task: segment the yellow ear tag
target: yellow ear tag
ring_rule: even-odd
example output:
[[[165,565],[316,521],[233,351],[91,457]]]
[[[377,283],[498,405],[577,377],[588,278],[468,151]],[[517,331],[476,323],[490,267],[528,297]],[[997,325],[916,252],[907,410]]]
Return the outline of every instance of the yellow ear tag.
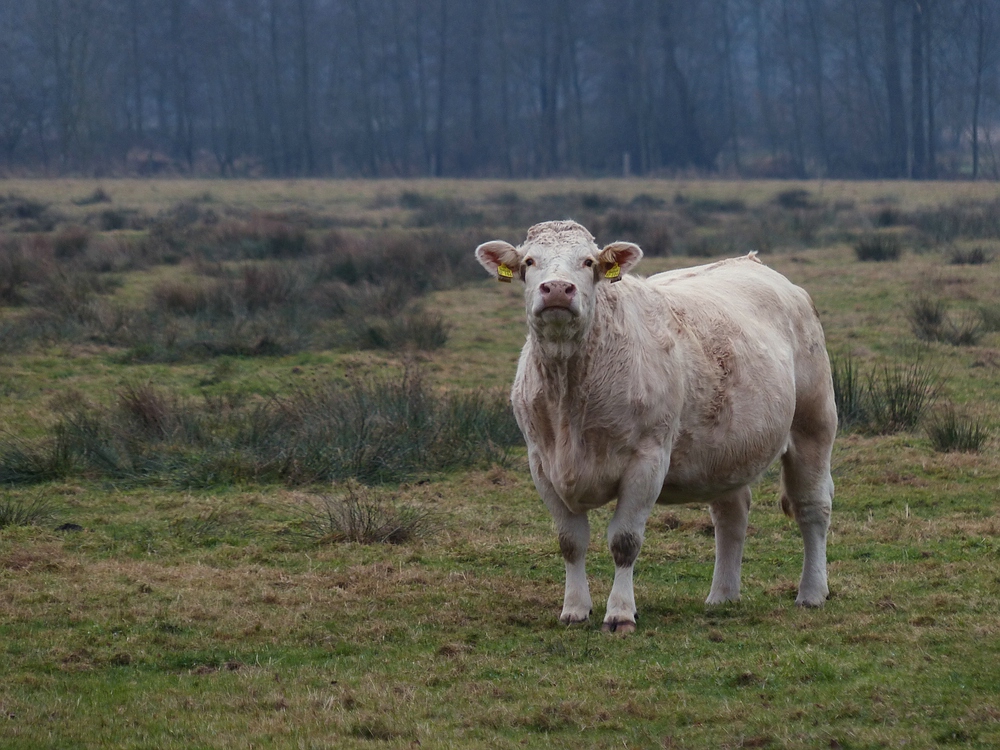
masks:
[[[621,267],[616,261],[613,266],[607,270],[605,274],[605,278],[610,280],[613,283],[621,280]]]
[[[506,283],[511,283],[513,276],[512,270],[507,266],[502,263],[498,265],[497,274],[498,281]]]

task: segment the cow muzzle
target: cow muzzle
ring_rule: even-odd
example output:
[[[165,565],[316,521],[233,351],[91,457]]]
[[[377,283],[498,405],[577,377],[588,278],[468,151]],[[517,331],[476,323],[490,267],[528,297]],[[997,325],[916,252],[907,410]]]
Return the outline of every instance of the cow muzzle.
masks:
[[[536,314],[540,314],[550,310],[564,310],[576,315],[578,314],[576,302],[577,296],[577,287],[572,283],[567,281],[549,280],[538,285],[538,303],[536,307]]]

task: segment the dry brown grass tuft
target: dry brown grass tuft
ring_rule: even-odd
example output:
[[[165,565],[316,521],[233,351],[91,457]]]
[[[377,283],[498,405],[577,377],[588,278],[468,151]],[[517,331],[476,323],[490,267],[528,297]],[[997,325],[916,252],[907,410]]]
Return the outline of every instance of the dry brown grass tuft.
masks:
[[[52,572],[64,570],[73,563],[58,544],[51,543],[41,543],[32,545],[16,546],[0,555],[0,567],[10,570],[23,572],[40,571]]]
[[[313,498],[303,509],[304,517],[301,523],[299,533],[318,544],[353,542],[357,544],[402,544],[432,534],[435,524],[432,514],[425,510],[402,504],[397,496],[387,491],[369,487],[352,481],[345,484],[337,495],[323,495]]]

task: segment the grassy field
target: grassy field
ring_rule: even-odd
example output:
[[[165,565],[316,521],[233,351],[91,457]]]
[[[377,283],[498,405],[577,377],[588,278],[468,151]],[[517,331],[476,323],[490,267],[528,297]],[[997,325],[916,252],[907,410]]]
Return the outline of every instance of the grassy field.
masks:
[[[417,747],[850,748],[1000,745],[1000,189],[994,184],[669,181],[22,181],[0,182],[0,748]],[[560,626],[563,566],[550,520],[532,485],[505,401],[525,332],[520,289],[489,280],[471,257],[476,244],[496,237],[517,243],[534,221],[571,217],[586,223],[600,242],[636,240],[649,252],[638,269],[645,274],[759,249],[761,259],[810,291],[824,322],[846,411],[834,456],[835,503],[829,548],[831,599],[821,611],[793,606],[802,555],[797,529],[778,511],[775,469],[757,485],[745,555],[742,603],[705,608],[712,573],[713,531],[705,508],[677,507],[654,511],[636,569],[639,631],[627,639],[599,632],[614,569],[602,538],[609,511],[594,512],[589,568],[596,609],[589,627]],[[925,399],[910,420],[898,401]],[[863,242],[885,260],[858,260]]]

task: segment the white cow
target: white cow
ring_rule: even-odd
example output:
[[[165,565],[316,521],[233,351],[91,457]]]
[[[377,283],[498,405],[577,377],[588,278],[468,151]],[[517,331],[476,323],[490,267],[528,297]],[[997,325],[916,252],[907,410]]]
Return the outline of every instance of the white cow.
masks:
[[[751,496],[749,487],[779,456],[782,463],[781,507],[796,519],[804,541],[804,563],[796,604],[818,608],[827,599],[826,540],[834,490],[829,466],[837,422],[829,362],[819,317],[807,293],[750,256],[640,278],[625,275],[643,256],[638,245],[620,241],[599,249],[589,231],[573,221],[553,221],[532,226],[522,246],[494,240],[476,248],[478,262],[502,281],[518,277],[524,282],[528,332],[512,391],[513,410],[527,443],[530,468],[537,490],[554,517],[566,570],[562,623],[585,622],[593,609],[584,562],[590,534],[587,512],[618,498],[607,536],[616,571],[603,625],[605,631],[635,631],[633,568],[643,541],[646,522],[654,504],[708,502],[715,528],[716,558],[708,605],[740,598],[740,571]]]

